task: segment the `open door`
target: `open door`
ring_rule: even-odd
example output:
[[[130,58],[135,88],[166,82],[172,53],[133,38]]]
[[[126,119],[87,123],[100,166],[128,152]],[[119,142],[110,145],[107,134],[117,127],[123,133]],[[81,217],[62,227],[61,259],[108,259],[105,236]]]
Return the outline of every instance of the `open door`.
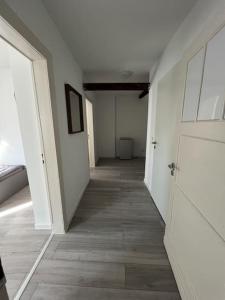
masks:
[[[225,77],[225,29],[223,28],[205,44],[195,46],[184,59],[185,65],[181,74],[185,74],[186,85],[184,89],[184,79],[178,86],[183,87],[184,97],[183,113],[180,113],[177,129],[177,152],[176,159],[169,164],[171,174],[172,188],[170,207],[166,227],[165,244],[175,275],[181,295],[183,300],[225,300],[225,220],[224,216],[225,208],[225,128],[224,113],[225,91],[224,87]]]
[[[151,141],[153,148],[154,154],[151,189],[151,194],[162,217],[166,222],[166,215],[169,201],[168,197],[171,191],[171,179],[168,170],[168,164],[174,160],[174,149],[175,151],[174,139],[176,134],[178,103],[180,99],[180,90],[177,89],[177,84],[180,79],[180,65],[178,64],[161,79],[158,86],[158,95],[156,111],[156,116],[155,139]]]

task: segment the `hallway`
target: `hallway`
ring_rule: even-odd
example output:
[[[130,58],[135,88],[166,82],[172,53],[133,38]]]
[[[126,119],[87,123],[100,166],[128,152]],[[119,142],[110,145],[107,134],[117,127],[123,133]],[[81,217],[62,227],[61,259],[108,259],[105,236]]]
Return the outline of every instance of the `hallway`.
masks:
[[[81,201],[68,233],[64,236],[56,236],[55,235],[25,292],[22,299],[49,299],[60,300],[67,299],[86,300],[90,299],[95,300],[105,299],[130,300],[175,300],[180,299],[177,288],[167,257],[163,244],[164,226],[143,182],[144,170],[144,160],[138,159],[131,161],[124,161],[109,159],[101,159],[98,167],[92,170],[90,183]]]

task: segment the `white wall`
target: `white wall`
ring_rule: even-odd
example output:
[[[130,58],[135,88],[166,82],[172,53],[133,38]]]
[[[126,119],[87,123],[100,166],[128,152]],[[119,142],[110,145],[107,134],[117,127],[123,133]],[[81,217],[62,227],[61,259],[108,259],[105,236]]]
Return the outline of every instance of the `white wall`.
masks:
[[[4,68],[0,68],[0,130],[0,164],[17,165],[26,165],[23,148],[19,122],[18,117],[17,107],[14,95],[14,88],[13,84],[11,71],[8,66]]]
[[[100,158],[103,157],[115,157],[115,96],[111,94],[112,95],[102,94],[98,94],[97,97],[96,113],[97,121],[97,139],[98,154]]]
[[[120,137],[128,137],[134,139],[133,151],[133,155],[139,157],[145,157],[146,147],[147,123],[147,112],[148,104],[147,97],[140,99],[138,98],[139,94],[134,95],[128,95],[116,96],[116,129],[117,151],[117,155],[119,155],[119,141]]]
[[[156,121],[155,120],[155,114],[157,106],[157,90],[160,79],[164,77],[169,70],[181,59],[185,51],[204,28],[207,28],[211,22],[215,22],[220,15],[224,14],[225,8],[225,0],[199,0],[181,25],[169,43],[160,60],[156,65],[156,72],[152,71],[150,77],[150,81],[152,82],[151,91],[149,100],[148,125],[147,149],[145,181],[151,192],[154,188],[152,185],[152,166],[154,162],[153,149],[151,142],[154,138]],[[161,203],[160,199],[154,198],[156,204],[161,211],[159,203]],[[163,190],[164,186],[163,181],[160,188]],[[168,203],[165,203],[165,207],[167,207]],[[168,145],[168,149],[170,149],[170,145]],[[168,199],[169,201],[169,194]]]
[[[149,77],[148,73],[144,72],[145,73],[138,73],[136,72],[127,76],[127,73],[122,71],[123,72],[113,71],[98,71],[100,72],[94,71],[96,72],[89,72],[84,74],[84,82],[89,83],[97,83],[122,82],[148,82],[149,78]]]
[[[84,133],[72,135],[68,135],[66,109],[64,89],[64,83],[69,83],[82,94],[82,72],[61,36],[52,20],[49,16],[41,1],[31,0],[7,0],[8,5],[12,8],[25,24],[36,36],[44,46],[48,49],[52,56],[56,95],[52,102],[57,112],[55,125],[59,138],[59,147],[58,152],[60,157],[61,169],[60,177],[62,181],[63,190],[65,221],[67,226],[73,216],[83,192],[89,180],[88,152],[86,128]],[[85,105],[83,105],[84,109],[85,116]]]
[[[127,94],[101,93],[97,93],[97,140],[99,157],[116,157],[115,150],[118,156],[118,142],[120,137],[129,137],[134,139],[134,156],[145,157],[147,124],[147,98],[139,99],[137,93],[133,94],[131,93]],[[117,141],[117,145],[115,145],[115,141]]]

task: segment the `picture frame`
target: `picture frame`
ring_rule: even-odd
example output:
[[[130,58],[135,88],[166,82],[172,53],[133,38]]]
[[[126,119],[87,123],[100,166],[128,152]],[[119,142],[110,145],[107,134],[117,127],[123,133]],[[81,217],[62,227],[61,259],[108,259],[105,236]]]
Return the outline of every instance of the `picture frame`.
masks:
[[[84,131],[83,109],[83,106],[82,95],[74,89],[71,85],[66,83],[65,86],[66,105],[67,109],[67,113],[68,131],[69,134],[74,134],[79,133]]]

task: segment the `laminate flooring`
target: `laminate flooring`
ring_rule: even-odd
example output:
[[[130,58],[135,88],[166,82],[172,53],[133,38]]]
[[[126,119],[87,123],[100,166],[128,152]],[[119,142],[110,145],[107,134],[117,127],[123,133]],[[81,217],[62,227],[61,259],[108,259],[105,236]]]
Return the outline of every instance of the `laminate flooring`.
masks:
[[[23,282],[26,276],[30,271],[40,252],[50,234],[50,230],[34,230],[34,219],[30,192],[28,186],[27,186],[4,202],[0,206],[0,254],[7,281],[7,285],[6,285],[10,299],[13,299],[15,294]]]
[[[164,225],[154,204],[143,182],[144,174],[144,160],[136,159],[129,161],[124,161],[113,159],[101,159],[97,167],[91,170],[91,180],[81,200],[72,222],[68,233],[64,235],[55,235],[52,240],[45,254],[22,297],[23,300],[27,299],[38,300],[42,299],[49,300],[167,300],[179,300],[180,298],[176,283],[171,269],[163,243]]]

